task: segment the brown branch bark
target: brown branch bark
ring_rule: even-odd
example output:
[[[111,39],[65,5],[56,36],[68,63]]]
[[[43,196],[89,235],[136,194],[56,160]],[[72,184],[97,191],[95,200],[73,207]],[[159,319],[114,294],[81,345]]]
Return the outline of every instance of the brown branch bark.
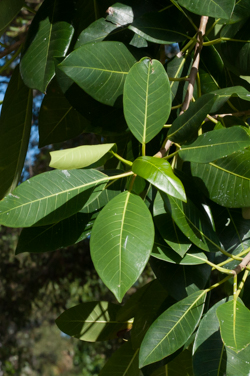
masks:
[[[18,49],[19,46],[24,42],[25,36],[24,36],[19,39],[21,40],[19,40],[8,47],[2,52],[0,54],[0,59],[6,56],[12,52]]]
[[[192,66],[189,77],[189,82],[186,95],[184,100],[180,114],[180,115],[185,111],[187,110],[189,106],[193,96],[194,86],[199,66],[200,58],[200,54],[202,49],[203,43],[203,37],[205,34],[208,18],[207,16],[202,16],[201,18],[200,25],[198,30],[197,39],[198,41],[195,47],[194,56],[194,58]],[[172,145],[172,141],[168,140],[167,141],[165,145],[159,152],[154,155],[154,157],[163,158]]]
[[[250,251],[243,259],[239,265],[238,264],[234,270],[233,269],[233,274],[236,275],[238,274],[247,267],[250,262]]]
[[[232,116],[241,117],[241,116],[250,115],[250,110],[246,110],[248,111],[244,111],[233,113],[222,114],[210,115],[212,117],[215,119],[216,119],[228,116]],[[210,121],[210,119],[208,118],[206,118],[205,121]]]
[[[197,35],[197,39],[198,41],[195,47],[194,56],[194,58],[192,66],[189,77],[189,82],[186,95],[184,100],[180,114],[180,115],[185,111],[187,110],[189,106],[193,96],[194,86],[199,66],[200,60],[200,55],[203,45],[203,37],[205,34],[208,18],[207,16],[202,16],[201,19],[200,24]]]

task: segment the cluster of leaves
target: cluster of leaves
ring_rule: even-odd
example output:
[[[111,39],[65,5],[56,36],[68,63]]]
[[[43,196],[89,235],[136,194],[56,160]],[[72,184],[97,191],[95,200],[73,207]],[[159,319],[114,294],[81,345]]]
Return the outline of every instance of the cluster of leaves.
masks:
[[[153,1],[128,0],[125,4],[94,1],[44,0],[32,21],[23,49],[20,63],[13,74],[5,96],[0,122],[0,196],[0,223],[8,227],[23,227],[15,253],[51,251],[74,244],[90,236],[91,256],[97,273],[119,302],[141,274],[149,259],[156,278],[137,292],[122,306],[103,301],[83,303],[65,311],[56,321],[59,328],[69,335],[85,341],[107,340],[131,331],[129,341],[116,351],[100,374],[159,376],[173,373],[181,375],[245,375],[250,373],[250,346],[248,280],[250,181],[250,135],[247,120],[249,115],[250,87],[247,80],[250,75],[248,62],[250,51],[248,22],[250,15],[249,1],[223,0],[223,8],[220,1],[163,0]],[[54,170],[35,176],[17,187],[26,153],[31,121],[32,88],[46,93],[39,115],[40,146],[61,142],[85,132],[95,133],[101,142],[97,145],[87,145],[51,153],[51,166]],[[178,42],[180,49],[179,54],[166,61],[165,46]],[[13,16],[5,0],[1,4],[11,22]],[[19,10],[25,1],[11,0]],[[238,284],[237,273],[246,269]],[[188,98],[192,85],[192,98]]]

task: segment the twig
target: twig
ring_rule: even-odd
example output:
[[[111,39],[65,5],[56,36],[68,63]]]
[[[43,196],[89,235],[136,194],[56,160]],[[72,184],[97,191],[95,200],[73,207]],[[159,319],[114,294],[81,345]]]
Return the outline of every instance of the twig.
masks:
[[[246,110],[248,111],[244,111],[232,113],[221,114],[211,115],[209,116],[215,119],[220,118],[222,118],[228,116],[234,116],[239,117],[247,115],[250,115],[250,110]],[[206,121],[210,121],[211,119],[208,118],[208,117],[204,120]]]
[[[0,59],[6,56],[17,49],[23,42],[25,38],[26,37],[21,37],[23,38],[19,38],[21,39],[8,47],[2,52],[0,54]]]
[[[160,151],[155,154],[154,157],[161,158],[163,158],[167,152],[170,148],[173,142],[169,140],[168,139],[164,147],[160,149]]]
[[[239,265],[238,264],[234,270],[233,269],[233,274],[235,275],[239,274],[242,270],[246,268],[250,262],[250,251],[243,259]]]
[[[193,96],[194,86],[199,66],[200,58],[200,54],[202,49],[203,43],[203,37],[205,34],[208,18],[207,16],[202,16],[201,19],[199,29],[197,34],[197,38],[198,42],[195,47],[193,64],[190,72],[189,79],[189,84],[187,90],[186,96],[185,97],[180,115],[185,111],[187,110],[189,106]]]

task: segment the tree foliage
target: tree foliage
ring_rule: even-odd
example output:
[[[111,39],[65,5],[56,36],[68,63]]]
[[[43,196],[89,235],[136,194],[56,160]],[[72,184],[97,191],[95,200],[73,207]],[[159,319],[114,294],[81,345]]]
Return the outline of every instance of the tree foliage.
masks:
[[[23,45],[20,61],[12,76],[4,99],[0,122],[0,196],[0,223],[5,226],[23,228],[15,253],[53,251],[79,242],[90,237],[90,252],[97,273],[120,304],[149,261],[156,279],[149,282],[122,305],[102,301],[82,303],[63,312],[56,321],[59,329],[71,336],[88,341],[108,340],[130,332],[128,343],[119,348],[105,365],[100,375],[158,376],[163,375],[246,375],[250,373],[249,290],[250,250],[249,235],[250,213],[250,133],[248,124],[250,95],[249,68],[250,41],[248,23],[250,16],[249,1],[222,0],[205,1],[175,0],[142,1],[133,0],[112,4],[107,1],[44,0],[32,20]],[[30,132],[32,88],[46,93],[41,106],[39,120],[40,146],[55,144],[84,133],[94,133],[99,141],[97,145],[87,145],[51,152],[51,171],[36,176],[17,186],[22,170]],[[5,30],[25,1],[1,1],[0,10],[5,17],[0,19],[0,30]],[[168,49],[174,42],[180,51],[172,56],[168,55]]]

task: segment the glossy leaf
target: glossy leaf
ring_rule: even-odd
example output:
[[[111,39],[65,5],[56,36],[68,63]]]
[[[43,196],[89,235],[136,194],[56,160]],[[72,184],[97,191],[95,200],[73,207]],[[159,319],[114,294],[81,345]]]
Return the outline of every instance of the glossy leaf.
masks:
[[[172,141],[181,144],[191,141],[196,136],[199,129],[203,121],[207,115],[210,111],[216,99],[213,95],[207,94],[197,99],[195,103],[190,106],[187,111],[185,111],[182,115],[177,117],[174,121],[168,133],[168,138]]]
[[[32,91],[25,86],[19,74],[19,65],[14,71],[6,92],[1,112],[0,123],[0,200],[15,188],[19,181],[23,167],[28,146],[31,126],[32,112],[32,104],[33,98]]]
[[[177,42],[181,42],[187,39],[187,35],[185,30],[182,26],[182,24],[178,24],[176,18],[166,12],[152,12],[144,15],[139,18],[136,18],[135,20],[128,28],[133,31],[137,34],[145,39],[150,42],[162,44],[169,44]]]
[[[232,86],[234,87],[230,87],[217,90],[210,93],[211,94],[215,95],[215,100],[213,105],[211,109],[211,112],[215,113],[227,102],[230,97],[237,97],[246,101],[250,101],[250,93],[248,90],[241,86]]]
[[[71,53],[58,67],[68,76],[73,80],[84,90],[95,99],[105,104],[112,106],[123,92],[123,87],[125,78],[132,65],[137,61],[123,44],[118,42],[99,42],[101,43],[86,44]]]
[[[82,168],[89,166],[100,160],[102,157],[103,165],[112,155],[109,150],[117,151],[116,144],[112,144],[88,145],[80,146],[63,150],[53,151],[55,152],[50,152],[51,159],[50,163],[50,167],[61,169],[68,169],[66,170]]]
[[[24,6],[25,2],[24,0],[1,0],[0,7],[0,36],[2,35],[7,27],[15,17],[21,9]]]
[[[194,292],[203,289],[206,285],[211,274],[211,266],[204,264],[198,265],[193,261],[194,265],[186,265],[181,263],[175,264],[163,261],[155,258],[150,258],[150,264],[157,278],[165,288],[168,292],[170,296],[177,300],[183,299]]]
[[[193,348],[193,358],[194,376],[204,376],[209,373],[212,376],[221,376],[226,374],[227,360],[226,349],[221,339],[219,328],[219,322],[216,313],[217,308],[223,304],[228,300],[226,298],[221,300],[210,308],[208,312],[204,316],[201,321],[196,334],[194,343]],[[206,363],[206,367],[204,370],[204,363]]]
[[[162,214],[155,217],[154,216],[154,220],[159,231],[161,235],[164,240],[176,253],[182,257],[183,257],[191,246],[190,242],[187,238],[180,230],[176,225],[172,218],[172,216],[168,213],[164,214]]]
[[[107,22],[104,18],[100,18],[94,22],[81,32],[74,47],[74,49],[76,49],[87,43],[94,42],[99,42],[103,40],[110,33],[115,30],[118,26],[109,22]]]
[[[169,363],[154,372],[151,376],[193,376],[192,357],[192,353],[187,349],[183,351]]]
[[[75,306],[65,311],[56,319],[56,323],[60,330],[68,335],[82,340],[91,342],[109,340],[107,339],[116,338],[119,331],[130,327],[132,322],[127,321],[125,322],[120,322],[116,320],[116,316],[120,308],[119,306],[112,303],[104,302],[87,302]]]
[[[152,184],[162,191],[166,193],[171,196],[175,197],[183,201],[186,201],[186,196],[184,188],[181,181],[175,176],[169,163],[169,162],[163,159],[152,157],[144,156],[136,159],[133,164],[132,168],[133,172],[147,180]]]
[[[237,353],[241,351],[245,348],[250,344],[250,329],[247,324],[250,319],[250,312],[240,301],[236,300],[232,300],[218,307],[216,312],[220,323],[220,327],[221,335],[223,341],[226,346],[230,348]]]
[[[241,0],[240,2],[236,1],[235,7],[230,21],[233,22],[238,22],[243,19],[250,16],[250,5],[248,0]]]
[[[148,58],[143,58],[140,62],[136,63],[130,70],[125,82],[123,104],[124,102],[124,114],[129,128],[133,134],[142,144],[146,144],[160,132],[168,118],[171,110],[171,92],[168,77],[161,63],[157,60],[151,60]]]
[[[161,238],[156,236],[155,242],[153,248],[151,255],[152,256],[158,259],[169,262],[169,263],[173,263],[185,265],[197,265],[205,263],[207,259],[206,255],[195,248],[195,246],[193,250],[193,247],[182,257],[165,243]]]
[[[121,346],[112,356],[105,365],[101,371],[100,376],[109,376],[113,373],[117,376],[139,376],[140,371],[138,365],[138,359],[139,349],[133,349],[130,341]]]
[[[190,0],[178,0],[178,3],[187,9],[191,12],[201,15],[203,15],[218,18],[223,18],[228,19],[230,18],[234,8],[235,4],[235,0],[206,0],[208,1],[198,0],[194,1]]]
[[[57,84],[56,80],[53,80],[49,86],[40,108],[39,117],[39,145],[40,147],[54,143],[65,141],[71,138],[75,137],[84,132],[90,131],[90,121],[85,117],[71,105]]]
[[[40,90],[43,93],[46,89],[48,84],[55,74],[55,68],[54,57],[61,57],[65,56],[71,41],[74,31],[73,27],[70,23],[71,13],[73,11],[68,0],[45,0],[39,9],[31,25],[20,65],[20,69],[23,80],[28,87]]]
[[[175,222],[180,229],[186,236],[191,241],[198,247],[206,251],[215,251],[220,249],[220,243],[218,238],[216,234],[213,230],[211,225],[206,218],[202,212],[188,199],[187,204],[175,198],[162,194],[162,196],[167,207],[169,212],[171,213]]]
[[[238,152],[232,155],[207,164],[191,163],[191,172],[197,184],[210,199],[223,206],[232,208],[243,207],[250,207],[250,189],[249,191],[250,183],[250,150],[246,150],[241,152]]]
[[[95,218],[98,213],[91,214],[78,213],[62,221],[45,226],[33,227],[23,229],[19,237],[15,254],[26,252],[33,253],[48,252],[52,251],[75,244],[85,239],[90,236]]]
[[[183,345],[193,333],[199,322],[203,311],[206,294],[202,291],[197,291],[179,302],[175,304],[162,314],[158,318],[152,325],[144,338],[140,349],[139,360],[140,367],[144,366],[162,359],[167,356],[173,353]]]
[[[180,157],[185,161],[188,161],[200,163],[206,163],[225,157],[238,151],[240,151],[250,146],[250,138],[246,131],[242,128],[238,126],[232,126],[234,127],[215,130],[205,133],[199,136],[192,144],[184,145],[179,152]]]
[[[103,281],[114,294],[119,302],[126,292],[138,278],[143,270],[147,262],[150,255],[154,239],[154,228],[151,214],[140,197],[128,192],[123,192],[108,203],[99,215],[93,228],[90,243],[92,260],[99,275]]]
[[[234,375],[240,376],[244,376],[249,374],[250,372],[250,360],[249,362],[250,356],[250,346],[249,346],[237,354],[231,349],[226,347],[227,357],[227,376],[236,376]]]
[[[140,300],[135,316],[131,333],[131,338],[132,344],[135,349],[140,347],[142,341],[147,331],[151,325],[158,316],[162,312],[161,307],[168,295],[168,293],[157,279],[152,282],[147,290],[143,295]]]
[[[105,184],[108,180],[107,176],[96,170],[73,170],[69,172],[66,170],[55,170],[38,175],[23,183],[19,186],[0,203],[0,223],[12,227],[28,227],[34,225],[42,225],[51,224],[71,216],[80,210],[88,200],[91,193],[96,189],[96,197],[100,194]]]
[[[114,24],[122,26],[133,22],[134,16],[133,9],[129,6],[118,2],[108,8],[107,11],[108,15],[106,19]]]
[[[172,99],[174,99],[176,95],[179,85],[180,81],[171,80],[171,78],[174,79],[176,79],[182,77],[185,68],[186,58],[181,57],[179,58],[178,59],[177,57],[172,60],[168,62],[166,67],[169,78],[170,76],[170,86],[172,95]]]

